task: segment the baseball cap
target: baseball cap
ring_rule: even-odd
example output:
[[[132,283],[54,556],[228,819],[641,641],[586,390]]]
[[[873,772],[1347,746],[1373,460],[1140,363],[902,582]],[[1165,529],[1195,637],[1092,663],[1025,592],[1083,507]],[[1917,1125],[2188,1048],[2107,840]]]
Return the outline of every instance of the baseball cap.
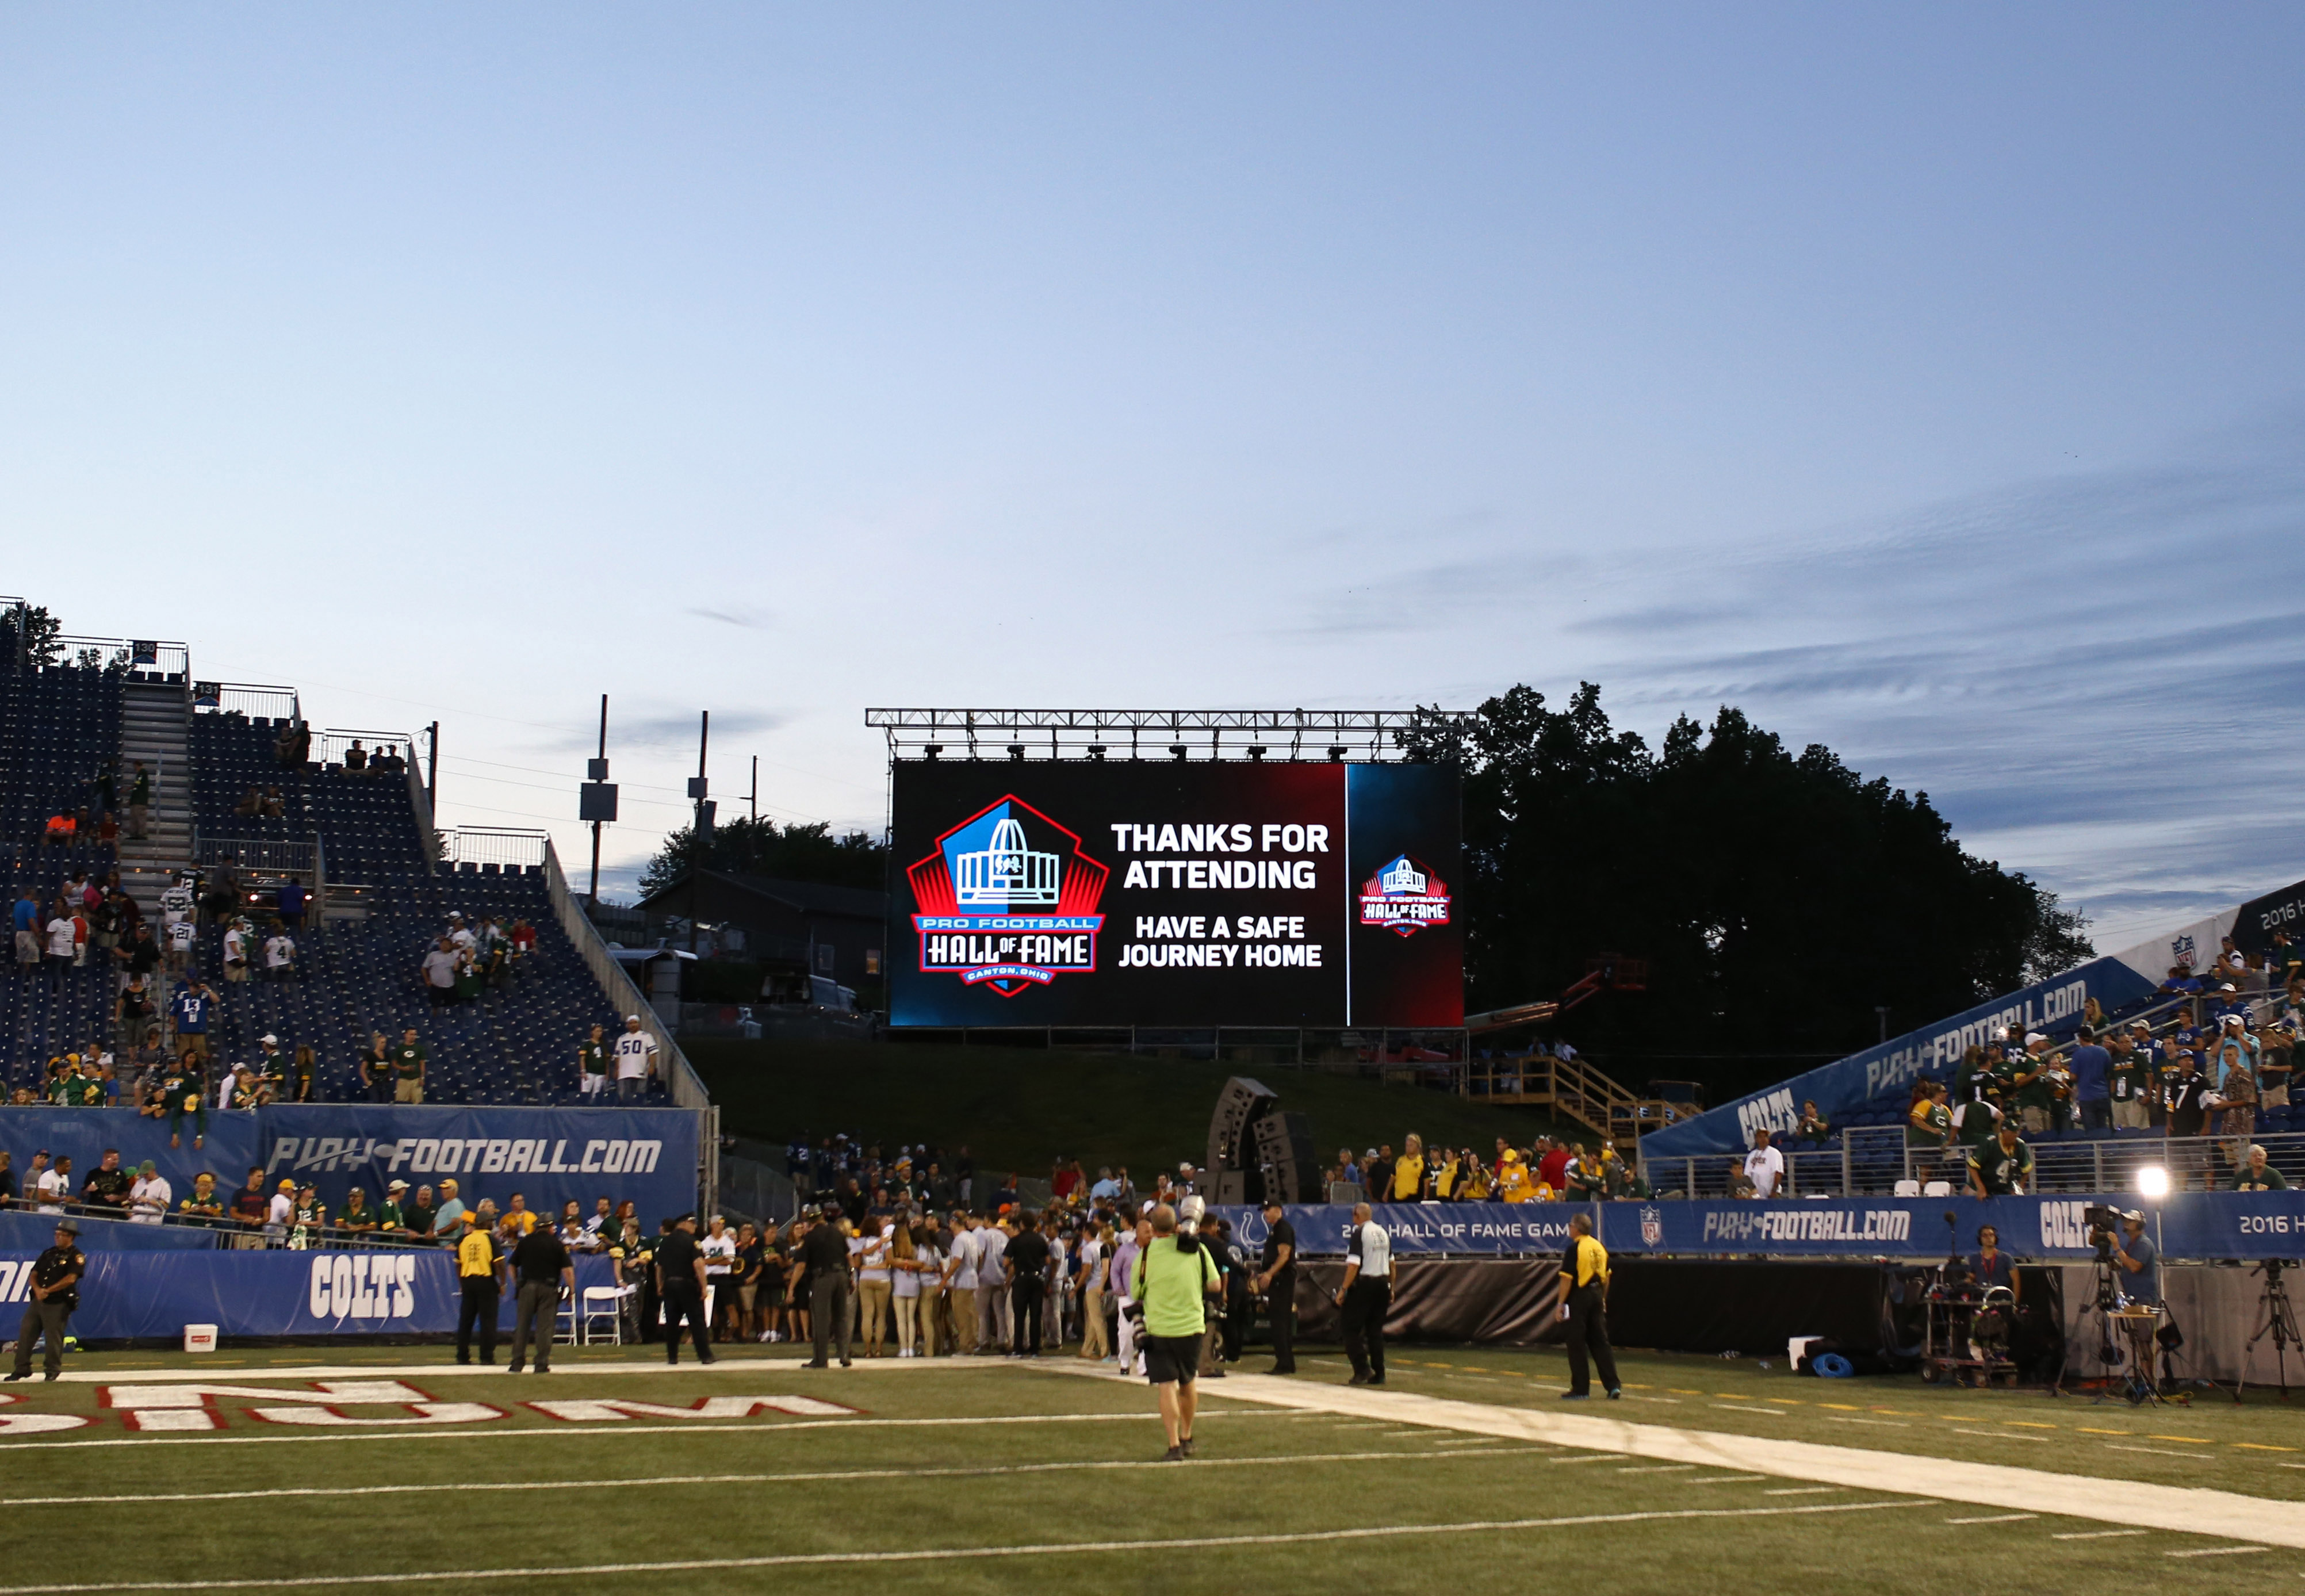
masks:
[[[387,1191],[401,1191],[409,1189],[409,1183],[404,1180],[396,1179],[387,1184]]]
[[[278,1039],[276,1033],[268,1032],[259,1040],[266,1044],[278,1045]]]
[[[641,1017],[636,1014],[629,1014],[625,1016],[625,1020],[629,1023],[638,1023]]]
[[[296,1188],[296,1184],[293,1179],[285,1177],[278,1182],[277,1189],[293,1192]]]

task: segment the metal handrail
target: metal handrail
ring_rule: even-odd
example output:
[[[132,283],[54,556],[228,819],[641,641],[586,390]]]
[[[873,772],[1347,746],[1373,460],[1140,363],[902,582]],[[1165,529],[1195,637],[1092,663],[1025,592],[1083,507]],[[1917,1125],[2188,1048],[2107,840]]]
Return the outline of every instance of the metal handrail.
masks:
[[[2199,1185],[2205,1178],[2224,1190],[2251,1144],[2266,1147],[2268,1160],[2293,1185],[2305,1186],[2305,1131],[2173,1138],[2154,1131],[2026,1138],[2035,1160],[2035,1192],[2084,1193],[2134,1191],[2142,1170],[2156,1167],[2167,1173],[2173,1191]],[[1902,1126],[1867,1126],[1835,1133],[1822,1148],[1787,1141],[1777,1144],[1785,1158],[1789,1197],[1890,1195],[1900,1180],[1945,1181],[1957,1192],[1965,1184],[1967,1144],[1956,1142],[1946,1153],[1907,1146]],[[1725,1197],[1746,1154],[1729,1153],[1647,1158],[1643,1171],[1653,1190],[1704,1197]]]
[[[160,1227],[149,1219],[137,1219],[115,1207],[72,1200],[60,1204],[43,1205],[35,1198],[21,1197],[0,1206],[20,1212],[46,1213],[57,1210],[56,1218],[71,1217],[77,1221]],[[337,1222],[342,1215],[334,1215],[330,1223],[320,1227],[320,1246],[310,1250],[358,1250],[364,1247],[399,1250],[430,1249],[443,1244],[436,1240],[344,1231]],[[191,1229],[212,1234],[218,1237],[272,1235],[276,1228],[268,1221],[246,1221],[230,1214],[216,1217],[186,1214],[178,1208],[166,1213],[158,1225],[179,1229]]]

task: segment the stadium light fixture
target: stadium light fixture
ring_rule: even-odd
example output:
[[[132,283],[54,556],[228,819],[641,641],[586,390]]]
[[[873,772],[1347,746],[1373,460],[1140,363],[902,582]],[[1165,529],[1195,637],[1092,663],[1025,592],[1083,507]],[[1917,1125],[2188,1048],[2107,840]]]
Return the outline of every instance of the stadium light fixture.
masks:
[[[925,760],[932,761],[940,758],[944,750],[943,745],[940,743],[928,743],[923,745],[922,751]]]
[[[1021,743],[1011,743],[1007,745],[1007,750],[1013,761],[1022,761],[1025,757],[1025,746]]]
[[[1106,744],[1090,744],[1086,750],[1092,760],[1099,761],[1104,760],[1109,751]]]
[[[1187,758],[1187,750],[1185,744],[1178,743],[1170,745],[1169,751],[1173,759],[1180,763]]]
[[[1246,751],[1249,758],[1252,761],[1261,763],[1263,760],[1268,749],[1263,745],[1252,745]]]
[[[2156,1200],[2165,1197],[2169,1190],[2169,1176],[2166,1168],[2156,1164],[2141,1167],[2137,1176],[2137,1189],[2142,1196]]]
[[[1348,751],[1345,745],[1330,745],[1326,751],[1331,762],[1341,762]]]

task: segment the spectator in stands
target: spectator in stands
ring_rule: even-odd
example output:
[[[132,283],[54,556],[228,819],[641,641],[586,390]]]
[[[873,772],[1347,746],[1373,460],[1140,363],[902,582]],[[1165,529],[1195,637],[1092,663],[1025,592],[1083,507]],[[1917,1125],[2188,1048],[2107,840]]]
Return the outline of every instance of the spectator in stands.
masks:
[[[435,1241],[439,1221],[438,1210],[435,1205],[433,1188],[427,1184],[417,1187],[413,1201],[404,1207],[405,1230],[411,1239],[429,1244]]]
[[[280,921],[275,921],[264,945],[264,957],[267,980],[276,982],[285,981],[294,976],[297,946]]]
[[[169,1212],[173,1193],[170,1183],[157,1173],[155,1162],[148,1159],[141,1164],[129,1194],[132,1221],[154,1225],[162,1223]],[[196,1176],[192,1192],[183,1201],[182,1212],[189,1218],[205,1220],[222,1216],[223,1206],[216,1189],[215,1176],[204,1170]]]
[[[257,785],[251,784],[247,786],[243,794],[234,805],[234,813],[238,818],[248,819],[259,818],[262,812],[264,801],[262,793]]]
[[[74,964],[77,938],[75,921],[60,897],[52,906],[45,926],[48,989],[52,993],[60,990],[64,973]]]
[[[1802,1112],[1794,1132],[1795,1141],[1809,1142],[1820,1147],[1829,1139],[1831,1133],[1829,1123],[1813,1100],[1804,1099]]]
[[[405,1180],[396,1178],[387,1184],[385,1199],[375,1215],[377,1235],[379,1238],[397,1242],[406,1239],[408,1222],[405,1196],[410,1185]]]
[[[133,1176],[122,1168],[119,1151],[114,1147],[104,1150],[98,1167],[89,1175],[81,1191],[81,1200],[83,1204],[108,1215],[119,1215],[127,1210],[133,1183]]]
[[[2107,1052],[2108,1112],[2112,1125],[2116,1129],[2147,1129],[2148,1123],[2148,1102],[2152,1088],[2146,1061],[2131,1032],[2117,1030],[2110,1033],[2105,1045]]]
[[[2296,1029],[2293,1023],[2284,1019],[2267,1028],[2261,1035],[2257,1073],[2260,1109],[2269,1115],[2277,1112],[2284,1116],[2289,1106],[2289,1086],[2293,1069]]]
[[[1556,1193],[1564,1192],[1566,1185],[1567,1170],[1572,1156],[1566,1143],[1561,1138],[1547,1136],[1540,1139],[1542,1151],[1537,1159],[1537,1172],[1541,1184]]]
[[[152,794],[151,777],[141,760],[133,763],[129,797],[130,835],[132,840],[145,840],[147,836],[149,810]]]
[[[39,904],[28,886],[17,891],[13,908],[15,959],[20,970],[28,971],[41,964],[45,949]]]
[[[220,1000],[215,989],[201,980],[197,971],[189,971],[176,985],[168,1006],[177,1051],[205,1060],[209,1055],[209,1024]]]
[[[2030,1148],[2018,1136],[2016,1121],[2005,1119],[1999,1124],[1995,1141],[1984,1148],[1972,1149],[1968,1160],[1968,1187],[1970,1194],[1978,1197],[2025,1194],[2032,1184],[2034,1160]]]
[[[356,1072],[360,1087],[366,1097],[376,1101],[388,1101],[393,1076],[389,1040],[382,1031],[373,1031],[368,1049],[356,1060]]]
[[[640,1102],[657,1073],[659,1047],[654,1038],[642,1029],[639,1014],[627,1014],[625,1031],[615,1042],[618,1101],[627,1103]]]
[[[2232,1187],[2233,1191],[2259,1192],[2287,1189],[2288,1184],[2279,1169],[2268,1163],[2266,1148],[2259,1144],[2250,1144],[2244,1156],[2238,1163]]]
[[[49,1168],[40,1172],[33,1184],[38,1200],[38,1211],[49,1214],[62,1214],[72,1193],[72,1159],[68,1156],[58,1155]]]
[[[300,1044],[295,1050],[281,1095],[288,1101],[305,1103],[317,1101],[317,1062],[314,1048],[308,1044]]]
[[[355,1183],[348,1190],[344,1207],[337,1216],[336,1227],[343,1234],[357,1238],[363,1238],[376,1234],[380,1227],[378,1214],[367,1207],[364,1188]]]
[[[2070,1078],[2071,1099],[2084,1131],[2105,1131],[2112,1128],[2111,1054],[2097,1042],[2096,1028],[2086,1024],[2080,1027],[2067,1068]]]
[[[268,1207],[268,1198],[263,1187],[263,1171],[260,1166],[252,1166],[248,1168],[245,1184],[234,1192],[231,1205],[231,1215],[237,1222],[253,1231],[263,1225]]]
[[[342,762],[344,770],[350,774],[365,774],[369,768],[370,756],[360,740],[355,738],[343,754]]]
[[[1948,1091],[1943,1082],[1924,1078],[1914,1082],[1905,1131],[1909,1167],[1925,1177],[1952,1148],[1952,1128]]]
[[[457,950],[449,938],[445,935],[438,938],[421,962],[420,973],[430,1004],[436,1008],[446,1006],[455,1001],[459,960]]]
[[[191,1192],[183,1201],[180,1213],[189,1221],[205,1225],[220,1224],[226,1213],[225,1195],[217,1190],[217,1177],[210,1172],[203,1170],[195,1176]],[[155,1173],[146,1176],[164,1201],[167,1193],[167,1183]],[[149,1172],[154,1167],[148,1161],[144,1167]]]
[[[276,896],[276,910],[282,930],[292,938],[302,935],[308,896],[306,890],[301,883],[292,880],[284,883],[277,890]]]
[[[454,1245],[461,1235],[467,1210],[459,1194],[458,1182],[452,1178],[442,1180],[439,1189],[439,1205],[435,1214],[431,1234],[438,1239]],[[422,1206],[426,1193],[420,1189],[419,1206]]]
[[[1754,1132],[1753,1145],[1744,1161],[1743,1169],[1757,1198],[1770,1199],[1783,1195],[1784,1161],[1782,1152],[1771,1145],[1770,1133],[1763,1127]]]
[[[393,1048],[390,1055],[394,1078],[394,1100],[396,1104],[422,1105],[429,1055],[414,1027],[405,1028],[401,1043]]]

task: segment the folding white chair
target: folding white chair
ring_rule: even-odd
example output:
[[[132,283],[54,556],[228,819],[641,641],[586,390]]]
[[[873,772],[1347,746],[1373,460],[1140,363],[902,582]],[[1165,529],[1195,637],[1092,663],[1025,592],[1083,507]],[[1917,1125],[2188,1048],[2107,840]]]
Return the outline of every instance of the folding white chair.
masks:
[[[1922,1195],[1921,1183],[1912,1177],[1896,1180],[1892,1188],[1892,1195],[1901,1198],[1917,1198]]]
[[[1950,1197],[1952,1193],[1952,1187],[1949,1182],[1943,1180],[1934,1180],[1927,1183],[1921,1187],[1920,1195],[1927,1198]]]
[[[581,1339],[587,1346],[598,1339],[597,1326],[605,1320],[608,1326],[607,1340],[615,1345],[623,1345],[624,1303],[626,1297],[637,1289],[633,1286],[592,1286],[583,1288],[582,1295]]]

